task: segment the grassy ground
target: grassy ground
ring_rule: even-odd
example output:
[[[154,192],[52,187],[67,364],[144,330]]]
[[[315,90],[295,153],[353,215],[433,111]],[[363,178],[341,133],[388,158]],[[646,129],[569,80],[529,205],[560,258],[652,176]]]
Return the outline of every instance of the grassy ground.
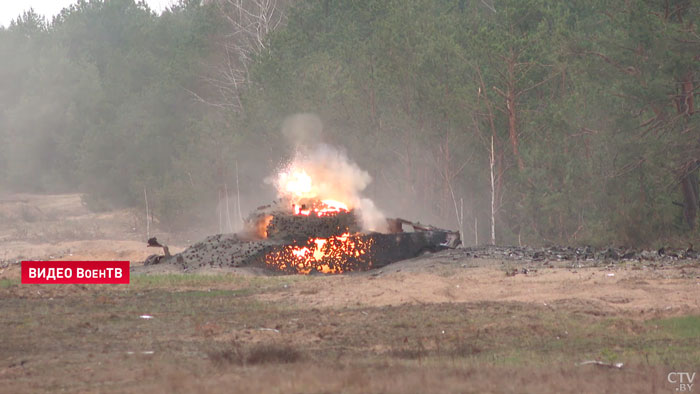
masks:
[[[0,280],[0,391],[17,393],[42,391],[95,392],[318,392],[672,392],[676,389],[665,378],[672,371],[700,372],[700,316],[692,315],[644,319],[626,314],[596,313],[595,309],[565,303],[554,305],[514,302],[415,303],[390,306],[345,305],[338,307],[316,307],[300,301],[323,293],[314,293],[314,281],[325,281],[325,277],[246,277],[230,275],[157,275],[133,277],[131,285],[63,286],[20,285],[16,279]],[[264,297],[303,285],[304,298]],[[588,360],[625,364],[622,369],[576,364]]]

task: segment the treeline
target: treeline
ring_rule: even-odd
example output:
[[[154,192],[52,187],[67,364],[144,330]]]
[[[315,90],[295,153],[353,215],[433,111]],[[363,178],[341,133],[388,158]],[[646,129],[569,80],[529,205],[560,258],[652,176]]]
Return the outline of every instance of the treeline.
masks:
[[[196,91],[201,83],[203,65],[213,51],[211,41],[219,33],[215,9],[199,6],[198,2],[185,2],[158,16],[145,5],[131,0],[96,1],[79,1],[48,23],[31,10],[18,17],[7,29],[0,31],[0,134],[0,178],[9,190],[35,192],[59,192],[80,190],[88,193],[88,202],[94,208],[142,205],[146,187],[157,217],[172,224],[175,219],[194,220],[187,212],[198,212],[197,201],[208,196],[190,188],[211,189],[214,181],[207,169],[214,162],[211,154],[195,158],[207,144],[204,140],[212,133],[225,133],[215,112],[193,100],[189,90]]]
[[[139,205],[146,189],[153,208],[164,225],[212,223],[222,184],[232,188],[238,168],[244,206],[253,207],[273,195],[261,181],[290,150],[278,132],[286,116],[301,112],[317,113],[324,122],[324,141],[343,147],[375,179],[367,194],[389,214],[456,228],[461,220],[467,243],[489,241],[492,170],[497,243],[652,244],[691,241],[697,234],[699,145],[697,104],[700,69],[699,4],[690,0],[610,2],[534,0],[397,0],[261,2],[253,1],[184,1],[158,16],[134,0],[95,0],[78,2],[49,23],[29,11],[0,34],[0,184],[17,191],[53,192],[78,189],[90,193],[90,204]]]

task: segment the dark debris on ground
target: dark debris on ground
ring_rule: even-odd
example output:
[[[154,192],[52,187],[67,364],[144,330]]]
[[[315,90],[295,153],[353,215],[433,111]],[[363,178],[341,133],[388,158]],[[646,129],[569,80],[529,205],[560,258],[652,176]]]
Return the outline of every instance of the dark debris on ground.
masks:
[[[655,262],[664,263],[686,260],[697,260],[700,256],[692,247],[684,249],[661,248],[657,250],[648,250],[616,247],[596,248],[590,246],[578,247],[571,247],[555,246],[545,247],[480,245],[450,250],[449,255],[453,257],[459,257],[541,262],[569,262],[583,264],[588,264],[604,262],[646,262],[651,263]]]

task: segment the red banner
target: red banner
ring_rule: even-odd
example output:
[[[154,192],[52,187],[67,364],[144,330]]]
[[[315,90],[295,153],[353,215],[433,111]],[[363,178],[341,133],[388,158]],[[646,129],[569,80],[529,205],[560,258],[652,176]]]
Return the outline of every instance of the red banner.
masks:
[[[21,266],[21,284],[128,284],[130,278],[129,273],[129,261],[22,261]]]

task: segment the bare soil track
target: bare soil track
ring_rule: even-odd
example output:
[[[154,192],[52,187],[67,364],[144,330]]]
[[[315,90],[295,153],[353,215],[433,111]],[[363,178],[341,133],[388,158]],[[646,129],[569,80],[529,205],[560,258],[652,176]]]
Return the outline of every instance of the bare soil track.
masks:
[[[178,273],[167,267],[154,268],[147,274],[133,276],[130,285],[20,285],[18,260],[26,258],[115,259],[143,260],[154,249],[146,249],[138,228],[109,214],[128,218],[128,212],[95,215],[76,205],[81,200],[58,195],[41,201],[64,201],[60,216],[77,222],[75,229],[51,219],[51,208],[42,207],[45,217],[28,222],[5,204],[0,214],[15,217],[15,226],[2,222],[0,233],[0,321],[0,392],[240,392],[301,393],[506,392],[510,393],[611,392],[677,392],[666,376],[670,371],[700,372],[700,263],[691,260],[655,266],[629,262],[553,268],[541,262],[466,258],[450,251],[396,263],[379,270],[338,276],[259,276],[255,270],[209,270],[195,275]],[[578,364],[587,360],[624,364],[621,369]],[[31,236],[54,226],[56,234],[75,234],[71,237]],[[77,231],[91,222],[98,236]]]

